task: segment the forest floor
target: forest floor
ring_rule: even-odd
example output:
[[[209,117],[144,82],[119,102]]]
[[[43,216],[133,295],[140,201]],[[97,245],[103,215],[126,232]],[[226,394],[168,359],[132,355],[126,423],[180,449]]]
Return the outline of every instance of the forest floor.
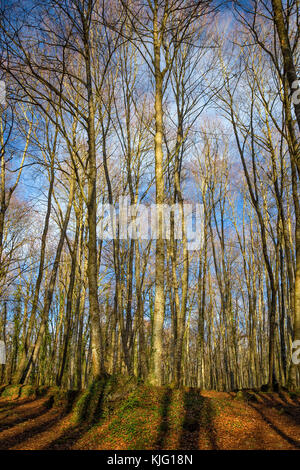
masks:
[[[0,449],[23,450],[104,449],[120,450],[131,449],[174,449],[188,450],[196,449],[300,449],[300,397],[296,395],[291,396],[285,392],[275,393],[253,393],[248,399],[239,394],[191,389],[177,390],[164,387],[150,390],[146,387],[140,387],[124,400],[122,404],[107,417],[91,425],[74,423],[71,412],[63,415],[58,407],[49,409],[47,397],[31,399],[0,399]]]

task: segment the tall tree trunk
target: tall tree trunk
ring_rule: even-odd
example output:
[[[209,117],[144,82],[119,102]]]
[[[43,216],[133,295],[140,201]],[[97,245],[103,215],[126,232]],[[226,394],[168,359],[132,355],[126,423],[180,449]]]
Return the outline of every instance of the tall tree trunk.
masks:
[[[164,242],[162,230],[163,229],[162,216],[157,206],[157,216],[158,236],[156,242],[155,265],[155,291],[154,310],[152,334],[152,343],[148,381],[153,385],[161,386],[163,381],[162,370],[163,327],[164,322],[165,306],[164,279]],[[163,205],[164,199],[163,152],[162,146],[163,132],[163,120],[162,101],[163,93],[162,89],[163,85],[163,75],[161,71],[160,56],[160,51],[161,45],[158,30],[157,8],[154,14],[153,30],[154,52],[155,84],[155,169],[156,191],[156,205]]]
[[[295,63],[294,61],[286,24],[284,18],[284,12],[282,2],[282,0],[272,0],[272,3],[274,15],[274,20],[280,44],[283,59],[284,67],[284,73],[287,78],[291,94],[294,93],[296,84],[298,83],[297,78],[298,80]],[[300,132],[300,103],[296,103],[294,100],[294,107],[299,129]],[[298,157],[297,161],[297,165],[299,174],[300,174],[300,162]],[[296,86],[299,88],[299,85]]]
[[[95,108],[94,104],[91,67],[91,58],[90,39],[89,24],[93,11],[93,2],[88,0],[88,11],[86,17],[82,16],[84,49],[85,53],[86,84],[88,103],[88,116],[87,120],[88,128],[88,199],[87,203],[88,215],[88,264],[87,271],[88,275],[89,307],[91,334],[91,344],[92,368],[93,378],[96,379],[101,375],[103,368],[102,341],[100,327],[100,312],[98,296],[98,284],[97,229],[97,200],[96,189],[97,177],[96,154],[95,115]]]

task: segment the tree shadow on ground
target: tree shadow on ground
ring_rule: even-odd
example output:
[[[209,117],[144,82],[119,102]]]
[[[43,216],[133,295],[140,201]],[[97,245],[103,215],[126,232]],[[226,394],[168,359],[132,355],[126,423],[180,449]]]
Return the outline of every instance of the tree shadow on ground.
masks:
[[[182,427],[182,431],[179,442],[179,450],[194,450],[199,449],[199,439],[205,439],[210,448],[214,449],[218,449],[213,422],[215,412],[213,408],[211,399],[202,396],[200,390],[191,388],[184,392],[184,405],[185,413]]]
[[[166,388],[166,389],[161,402],[161,420],[159,428],[158,435],[155,445],[155,449],[160,449],[162,450],[164,448],[165,440],[170,428],[169,423],[169,414],[172,397],[172,391],[170,388]]]
[[[260,407],[253,403],[249,402],[248,401],[248,405],[256,411],[261,417],[265,423],[273,429],[276,433],[290,444],[294,446],[298,449],[300,449],[300,442],[287,435],[287,434],[276,426],[266,415],[260,408]],[[288,416],[288,418],[292,421],[293,416]],[[296,424],[300,425],[299,424],[299,419],[297,419]]]
[[[93,425],[100,421],[103,415],[103,408],[104,386],[96,382],[92,384],[81,409],[80,414],[80,418],[78,422],[70,425],[60,436],[44,446],[41,450],[53,450],[62,449],[67,450],[71,449],[80,438],[91,429]],[[70,415],[70,419],[72,419],[72,412]]]
[[[293,407],[296,409],[300,410],[300,401],[298,396],[293,396],[293,394],[289,393],[287,396],[287,392],[283,393],[283,391],[279,390],[278,394],[281,400],[290,407],[292,406]]]
[[[47,444],[41,450],[71,450],[74,444],[87,432],[88,432],[92,425],[77,425],[79,426],[74,425],[67,429],[61,436]]]
[[[0,413],[2,413],[9,410],[18,408],[28,404],[29,403],[36,401],[36,398],[25,398],[23,399],[17,401],[19,402],[12,401],[8,403],[9,402],[5,402],[1,403],[0,401]]]
[[[40,407],[36,410],[25,414],[21,414],[21,410],[19,416],[16,416],[12,417],[9,415],[6,416],[1,419],[0,430],[0,432],[2,432],[13,427],[22,423],[24,423],[30,420],[38,418],[50,411],[49,410],[46,406],[41,406],[43,407]],[[11,409],[10,407],[9,412],[13,413],[15,408]]]
[[[20,444],[24,441],[29,439],[49,429],[50,427],[55,425],[61,418],[61,413],[48,419],[44,422],[40,424],[31,426],[31,427],[24,429],[19,429],[21,431],[7,438],[0,439],[0,450],[8,449],[12,447]],[[49,409],[44,411],[41,411],[40,415],[36,416],[32,419],[40,418],[45,412],[49,413]]]
[[[256,393],[257,403],[264,405],[268,409],[275,409],[282,413],[289,421],[298,426],[300,425],[300,405],[298,400],[291,397],[282,391],[279,391],[274,394],[268,396],[264,393]],[[255,409],[261,413],[264,411],[258,410],[256,406]]]

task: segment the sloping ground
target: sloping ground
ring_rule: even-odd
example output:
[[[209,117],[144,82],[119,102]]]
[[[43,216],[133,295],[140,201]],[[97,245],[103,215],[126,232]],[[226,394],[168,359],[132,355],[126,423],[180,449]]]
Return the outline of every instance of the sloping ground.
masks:
[[[155,389],[142,385],[130,387],[126,395],[122,389],[117,395],[110,390],[106,397],[102,387],[97,387],[82,395],[73,409],[63,413],[61,403],[50,394],[42,397],[12,398],[0,397],[0,449],[28,450],[75,449],[112,449],[116,450],[135,449],[187,449],[300,449],[300,399],[298,395],[290,395],[284,392],[276,393],[262,393],[248,392],[230,393],[206,391],[195,389],[176,390],[164,387]],[[95,398],[92,412],[93,418],[89,418],[91,393]]]

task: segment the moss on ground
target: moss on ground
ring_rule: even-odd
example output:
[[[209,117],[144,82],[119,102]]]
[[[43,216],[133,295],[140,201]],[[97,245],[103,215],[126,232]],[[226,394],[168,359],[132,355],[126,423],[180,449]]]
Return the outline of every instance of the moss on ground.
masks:
[[[64,390],[54,387],[40,387],[13,385],[2,388],[1,395],[6,399],[31,397],[35,395],[48,397],[45,405],[49,408],[56,408],[63,412],[71,412],[69,419],[73,434],[76,431],[80,448],[107,449],[197,449],[199,445],[203,448],[217,448],[217,439],[213,426],[222,426],[236,439],[245,424],[244,421],[249,413],[253,412],[252,402],[261,404],[268,403],[268,409],[272,411],[271,404],[275,407],[278,416],[285,413],[285,407],[281,406],[277,411],[277,403],[272,394],[256,390],[242,389],[236,393],[202,392],[198,389],[189,388],[177,389],[173,387],[152,387],[127,376],[102,376],[91,384],[86,391]],[[252,445],[250,438],[244,442],[247,448]],[[292,396],[299,398],[299,392],[293,392]],[[257,445],[255,440],[253,447]]]
[[[214,403],[202,396],[199,390],[193,389],[175,389],[171,387],[153,387],[143,384],[139,384],[130,391],[114,408],[110,414],[103,414],[101,419],[90,429],[85,438],[86,444],[90,448],[102,441],[103,448],[145,449],[174,448],[179,447],[184,448],[186,438],[202,429],[208,436],[214,418],[224,406],[223,400],[218,400]]]
[[[20,393],[20,388],[21,390],[22,385],[8,385],[2,390],[1,397],[1,398],[12,399],[18,398]]]
[[[257,396],[257,392],[256,390],[244,389],[243,390],[239,390],[236,394],[235,399],[247,402],[255,402],[253,403],[259,402],[259,400]]]
[[[15,385],[7,385],[1,386],[0,390],[0,394],[1,398],[10,399],[15,399],[22,398],[20,399],[29,398],[36,398],[44,396],[48,393],[50,387],[42,386],[44,387],[39,387],[32,385],[24,385],[19,384]]]
[[[94,423],[107,416],[125,399],[129,396],[131,392],[137,385],[137,381],[133,378],[114,376],[108,376],[106,375],[101,377],[97,380],[90,384],[87,390],[82,393],[76,403],[73,410],[73,422],[78,424],[84,422],[90,424]]]
[[[23,385],[25,386],[21,386],[19,392],[19,398],[23,398],[36,397],[36,392],[37,388],[31,385]]]

